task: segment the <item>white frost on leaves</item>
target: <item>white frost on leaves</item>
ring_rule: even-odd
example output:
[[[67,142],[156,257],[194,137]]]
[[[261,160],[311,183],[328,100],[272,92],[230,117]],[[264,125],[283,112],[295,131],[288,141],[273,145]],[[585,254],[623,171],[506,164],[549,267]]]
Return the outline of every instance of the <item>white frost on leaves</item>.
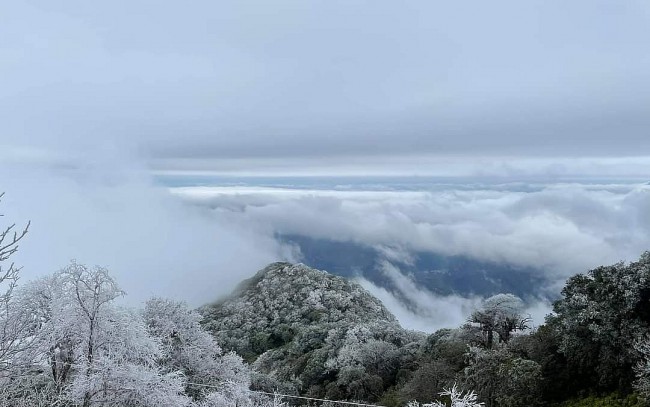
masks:
[[[446,389],[439,395],[450,398],[450,403],[449,407],[483,407],[485,403],[478,402],[478,398],[474,391],[469,391],[465,392],[459,389],[455,383],[451,389]],[[407,407],[447,407],[447,404],[440,401],[434,401],[433,403],[421,404],[416,401],[412,401],[407,404]]]

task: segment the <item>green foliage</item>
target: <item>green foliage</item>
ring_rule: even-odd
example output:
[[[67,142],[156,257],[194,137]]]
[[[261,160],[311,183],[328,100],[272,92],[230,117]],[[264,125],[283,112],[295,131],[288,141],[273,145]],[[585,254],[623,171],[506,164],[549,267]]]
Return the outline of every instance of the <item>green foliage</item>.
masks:
[[[355,283],[305,266],[277,263],[269,266],[238,288],[236,294],[221,302],[203,308],[204,322],[226,349],[234,349],[252,363],[253,368],[265,376],[256,378],[256,385],[266,387],[275,381],[286,387],[290,382],[310,396],[375,401],[389,388],[396,385],[399,380],[407,381],[411,369],[416,369],[415,360],[420,351],[423,335],[403,330],[381,302]]]
[[[631,392],[634,379],[633,367],[638,359],[634,346],[637,341],[649,332],[650,320],[650,253],[645,252],[639,260],[628,265],[621,263],[610,266],[599,267],[590,271],[586,274],[580,274],[570,278],[562,292],[563,297],[554,304],[555,316],[549,318],[547,322],[559,335],[559,351],[566,357],[568,373],[573,377],[590,378],[580,383],[580,387],[599,392],[617,390],[625,394]]]
[[[518,336],[509,345],[510,351],[519,357],[534,360],[540,367],[541,373],[540,386],[542,399],[549,402],[557,402],[565,399],[570,395],[575,394],[575,389],[584,389],[583,381],[589,382],[590,378],[571,375],[567,368],[567,363],[563,354],[559,352],[559,336],[555,330],[547,325],[543,325],[529,335]]]
[[[505,347],[501,347],[494,349],[485,349],[474,347],[468,351],[469,366],[464,369],[464,377],[465,387],[473,389],[478,395],[480,400],[484,402],[487,407],[495,406],[504,407],[529,407],[541,404],[541,366],[534,361],[517,357]]]
[[[647,407],[647,404],[637,395],[633,393],[626,396],[622,396],[618,393],[613,393],[607,396],[591,396],[583,398],[569,400],[557,405],[557,407]]]
[[[413,373],[412,377],[400,390],[401,398],[405,400],[417,400],[421,402],[428,403],[438,398],[438,394],[447,388],[453,385],[457,378],[458,370],[446,360],[442,359],[424,363],[420,368]]]
[[[585,406],[635,407],[644,405],[641,399],[631,392],[635,379],[633,367],[641,360],[637,342],[648,333],[650,326],[650,254],[645,253],[638,262],[597,268],[569,279],[546,324],[533,331],[520,332],[525,326],[521,301],[510,295],[497,295],[484,302],[483,307],[472,315],[474,323],[457,329],[444,329],[426,337],[402,329],[378,301],[355,285],[338,278],[302,266],[272,265],[241,288],[237,296],[204,310],[206,325],[229,347],[252,357],[255,376],[252,387],[272,391],[276,389],[330,399],[375,402],[392,407],[414,400],[434,404],[443,390],[458,384],[475,392],[486,407]],[[606,397],[587,396],[591,394],[606,394],[618,391]]]
[[[498,373],[502,380],[498,395],[496,398],[498,405],[504,407],[531,407],[541,404],[541,391],[540,387],[541,379],[541,369],[540,365],[531,360],[519,358],[514,358],[500,365]]]
[[[406,401],[402,398],[397,390],[393,388],[384,393],[384,395],[380,398],[379,403],[381,406],[390,407],[400,407],[406,404]]]
[[[262,354],[267,350],[271,348],[270,334],[264,333],[258,333],[250,338],[250,348],[252,352],[258,355]]]
[[[404,383],[399,390],[400,397],[405,400],[415,400],[426,403],[434,401],[445,388],[451,388],[458,379],[459,375],[467,365],[467,355],[468,344],[458,338],[457,331],[449,329],[442,329],[428,336],[423,346],[413,373],[408,381]]]

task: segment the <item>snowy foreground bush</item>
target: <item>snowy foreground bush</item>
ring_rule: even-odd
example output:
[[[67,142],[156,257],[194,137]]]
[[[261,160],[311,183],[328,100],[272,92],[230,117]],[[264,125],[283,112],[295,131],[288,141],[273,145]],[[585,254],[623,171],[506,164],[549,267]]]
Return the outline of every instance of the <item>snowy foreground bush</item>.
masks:
[[[151,299],[142,312],[118,306],[115,301],[124,294],[103,267],[91,268],[74,263],[50,277],[43,278],[16,290],[3,318],[8,326],[21,326],[10,339],[20,351],[14,352],[0,364],[0,405],[22,406],[56,405],[103,406],[243,406],[258,403],[249,395],[250,372],[239,356],[232,353],[224,353],[212,337],[199,324],[200,316],[182,303],[161,299]]]
[[[458,389],[455,384],[451,389],[447,389],[440,393],[441,396],[450,400],[450,404],[446,404],[440,401],[434,401],[433,403],[421,404],[415,401],[409,402],[407,407],[482,407],[485,404],[478,402],[476,394],[472,391],[464,392]]]

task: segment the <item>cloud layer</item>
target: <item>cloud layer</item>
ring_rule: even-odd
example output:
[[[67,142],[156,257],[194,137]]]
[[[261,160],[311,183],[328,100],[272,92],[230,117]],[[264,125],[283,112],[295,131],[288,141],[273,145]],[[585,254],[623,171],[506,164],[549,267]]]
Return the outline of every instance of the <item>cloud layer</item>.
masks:
[[[383,273],[394,283],[395,291],[390,291],[364,279],[359,280],[360,284],[378,298],[398,319],[405,328],[431,333],[443,328],[455,328],[463,325],[473,311],[480,308],[483,298],[475,297],[468,298],[456,295],[437,295],[416,285],[410,277],[402,273],[399,268],[387,261],[379,265]],[[546,315],[550,313],[552,308],[548,300],[541,298],[533,301],[529,301],[523,313],[531,318],[531,327],[538,326],[544,323]]]
[[[104,164],[79,161],[74,168],[3,167],[7,195],[0,208],[14,221],[32,219],[33,227],[16,260],[23,265],[26,279],[56,271],[71,259],[110,267],[134,301],[157,295],[178,298],[197,306],[229,292],[237,283],[271,261],[300,259],[295,247],[284,247],[273,238],[278,233],[360,243],[378,249],[388,261],[380,267],[396,288],[393,293],[362,279],[361,283],[387,305],[406,327],[428,331],[460,324],[481,299],[455,296],[438,296],[418,287],[399,270],[399,264],[409,264],[415,251],[467,256],[484,261],[529,267],[540,272],[553,284],[545,289],[556,292],[568,276],[602,264],[634,259],[650,246],[650,186],[637,183],[583,183],[435,184],[400,187],[390,181],[373,188],[353,184],[325,187],[317,182],[311,188],[278,186],[176,187],[170,189],[155,185],[144,169],[106,154]],[[547,301],[529,304],[538,324],[549,309]]]
[[[22,151],[22,159],[51,159],[52,150],[93,148],[98,145],[139,152],[158,171],[268,171],[279,166],[294,173],[306,167],[299,160],[315,160],[317,169],[341,170],[358,160],[377,172],[387,160],[421,163],[464,157],[459,170],[479,157],[621,157],[650,155],[650,91],[650,11],[645,1],[516,1],[435,3],[417,0],[407,6],[387,1],[283,1],[195,1],[191,7],[173,2],[109,2],[91,5],[81,1],[38,1],[6,2],[0,6],[0,49],[4,56],[0,71],[0,150]]]
[[[163,296],[188,301],[191,305],[198,306],[229,293],[236,284],[270,262],[287,257],[283,248],[272,237],[222,222],[206,209],[185,205],[162,188],[153,186],[145,174],[134,168],[115,173],[113,163],[108,173],[93,165],[81,171],[24,170],[16,171],[6,167],[1,169],[6,178],[1,186],[7,195],[0,205],[0,212],[6,215],[3,221],[25,222],[29,219],[33,224],[14,260],[23,267],[23,280],[51,273],[63,267],[72,259],[89,264],[107,266],[128,295],[129,301],[140,301],[153,296]]]
[[[459,326],[480,302],[480,298],[464,298],[456,295],[439,296],[417,286],[410,277],[400,271],[399,264],[410,264],[414,252],[431,252],[439,254],[468,256],[483,261],[521,266],[521,272],[543,273],[549,287],[538,287],[538,299],[529,299],[527,312],[531,314],[535,325],[541,324],[550,309],[549,297],[557,295],[567,277],[603,264],[634,260],[644,251],[650,249],[650,188],[647,184],[629,183],[592,183],[538,183],[429,185],[418,190],[387,189],[383,190],[359,189],[353,185],[342,185],[338,188],[282,188],[265,186],[189,187],[171,188],[174,194],[203,207],[211,207],[220,218],[245,227],[255,227],[263,233],[295,234],[344,242],[349,241],[374,247],[384,254],[387,261],[377,266],[393,284],[393,292],[361,278],[362,285],[383,301],[406,327],[430,332],[437,328]]]
[[[464,323],[471,312],[479,307],[481,302],[481,298],[465,298],[457,295],[439,296],[417,287],[409,277],[404,275],[398,268],[387,262],[380,265],[383,273],[395,284],[397,292],[391,292],[364,279],[359,280],[362,286],[382,301],[385,306],[393,313],[405,328],[417,330],[424,332],[433,332],[438,329],[458,327]],[[403,296],[408,297],[408,302],[404,301]]]
[[[448,186],[440,190],[402,191],[318,190],[241,187],[188,187],[172,189],[174,193],[194,202],[214,207],[219,216],[248,225],[253,225],[270,231],[343,241],[348,240],[377,247],[390,247],[410,251],[428,251],[448,255],[466,255],[480,260],[524,266],[545,270],[549,275],[562,278],[598,265],[634,259],[650,246],[650,217],[646,214],[650,203],[650,188],[643,184],[600,185],[596,184],[564,184],[532,185],[513,184],[497,186]]]

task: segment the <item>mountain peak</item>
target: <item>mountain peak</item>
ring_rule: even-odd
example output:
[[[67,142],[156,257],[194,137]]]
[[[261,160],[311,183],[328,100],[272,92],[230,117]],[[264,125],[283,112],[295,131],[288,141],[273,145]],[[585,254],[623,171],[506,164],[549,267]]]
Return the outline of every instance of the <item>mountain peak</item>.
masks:
[[[255,339],[261,335],[275,336],[280,326],[284,331],[299,332],[316,326],[326,330],[330,328],[369,322],[382,322],[399,327],[397,320],[384,306],[380,301],[355,282],[300,264],[279,262],[270,264],[240,284],[231,296],[217,303],[203,307],[201,311],[206,318],[206,326],[217,338],[224,347],[236,350],[241,354],[252,356],[260,354],[276,345],[280,346],[289,338],[273,340],[263,346],[256,346]]]

